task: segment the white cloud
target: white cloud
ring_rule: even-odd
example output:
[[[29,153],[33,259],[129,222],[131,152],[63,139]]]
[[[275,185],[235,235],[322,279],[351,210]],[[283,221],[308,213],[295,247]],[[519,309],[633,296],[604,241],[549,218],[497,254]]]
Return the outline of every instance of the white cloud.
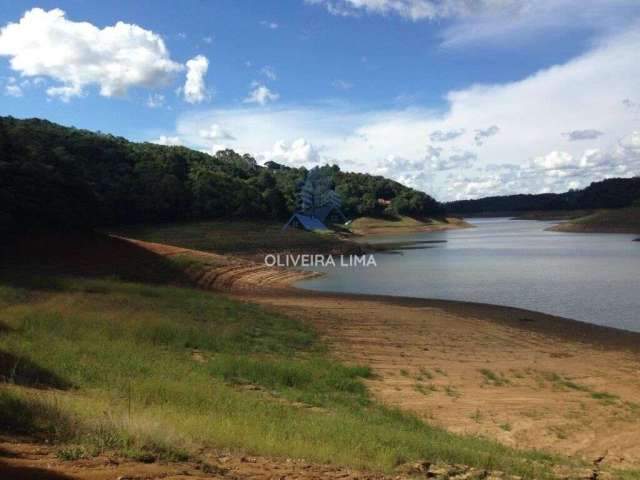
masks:
[[[356,15],[360,11],[373,14],[396,15],[415,21],[422,20],[432,20],[476,14],[483,14],[506,10],[515,10],[520,2],[515,0],[449,0],[445,1],[431,0],[306,0],[306,3],[324,5],[331,14],[342,16]]]
[[[454,129],[446,131],[438,130],[434,131],[429,135],[429,139],[434,142],[445,142],[456,139],[465,133],[465,129]]]
[[[75,22],[66,19],[63,11],[59,9],[45,11],[39,8],[33,8],[25,13],[18,23],[9,23],[0,30],[0,56],[10,56],[10,67],[24,76],[47,76],[61,83],[47,89],[48,96],[59,96],[64,100],[83,95],[88,86],[95,85],[99,87],[100,94],[105,97],[122,96],[132,87],[157,87],[167,85],[182,67],[171,59],[162,38],[155,33],[133,24],[118,22],[114,25],[101,29],[87,22]]]
[[[585,129],[583,130],[574,130],[562,133],[562,135],[566,137],[569,141],[592,140],[597,138],[604,133],[600,131],[595,129]]]
[[[17,98],[23,96],[23,94],[22,90],[20,86],[15,84],[9,84],[5,86],[5,95]]]
[[[398,17],[415,22],[419,21],[446,22],[440,34],[444,46],[474,45],[480,42],[494,41],[498,45],[505,46],[514,45],[531,35],[553,30],[563,33],[580,29],[590,34],[594,32],[610,32],[633,24],[640,14],[640,4],[634,0],[582,0],[578,3],[574,0],[304,0],[307,4],[322,5],[333,15],[346,17],[359,15],[363,13]],[[512,40],[508,42],[501,41],[506,37]]]
[[[216,141],[235,140],[235,137],[230,133],[222,128],[219,124],[213,123],[215,124],[211,124],[209,128],[199,130],[199,135],[202,139]]]
[[[158,108],[163,106],[165,101],[165,96],[162,94],[156,93],[152,93],[154,94],[149,94],[146,104],[149,108]]]
[[[475,153],[468,151],[463,151],[458,153],[454,153],[450,155],[445,159],[440,159],[434,164],[431,165],[434,170],[441,170],[464,169],[471,166],[477,159],[477,155]]]
[[[205,85],[204,78],[207,72],[209,65],[208,59],[202,55],[198,55],[186,62],[187,71],[185,84],[183,89],[184,97],[187,102],[192,104],[199,103],[207,99],[209,96]]]
[[[489,127],[482,129],[476,129],[475,132],[474,140],[477,146],[481,146],[487,138],[491,137],[497,134],[500,130],[497,125],[493,125]]]
[[[202,38],[203,41],[208,44],[212,44],[213,42],[213,37],[211,36],[206,36]]]
[[[267,103],[275,101],[279,99],[279,94],[275,92],[272,92],[269,88],[264,85],[254,83],[253,88],[249,93],[248,97],[244,99],[244,103],[253,103],[261,105],[266,105]]]
[[[153,143],[166,146],[180,146],[183,144],[181,139],[177,136],[167,136],[161,135],[160,137],[156,139],[151,141],[151,143]]]
[[[342,80],[337,79],[339,80],[334,80],[331,84],[332,87],[338,90],[342,90],[345,91],[350,90],[353,86],[353,84],[349,82]]]
[[[266,65],[261,69],[260,73],[266,77],[270,80],[275,80],[277,79],[277,75],[275,70],[272,66],[268,65]]]
[[[274,30],[279,28],[279,24],[273,21],[262,20],[261,22],[260,20],[260,25],[264,27],[269,29]]]
[[[420,108],[384,109],[367,110],[343,103],[331,102],[296,106],[219,109],[184,115],[178,119],[177,133],[192,144],[205,146],[198,134],[203,125],[218,124],[233,132],[235,139],[234,147],[255,154],[274,151],[274,143],[283,140],[289,145],[302,137],[319,152],[321,159],[331,159],[346,168],[364,172],[380,172],[423,189],[443,200],[501,193],[561,191],[609,176],[640,174],[638,155],[640,125],[629,105],[635,106],[640,68],[636,53],[640,47],[640,29],[634,29],[603,40],[586,53],[567,62],[541,71],[515,82],[489,85],[476,85],[447,93],[448,108],[443,112]],[[588,141],[588,150],[584,146],[585,142],[573,141],[561,134],[583,124],[603,134]],[[484,143],[481,148],[476,145],[476,135]],[[440,138],[450,138],[433,145],[429,143]],[[440,132],[431,140],[433,132]]]
[[[320,155],[319,151],[309,142],[303,138],[298,138],[290,144],[283,140],[277,141],[270,150],[262,152],[257,155],[259,160],[264,162],[269,160],[293,166],[308,166],[318,164],[323,160]]]
[[[23,96],[23,91],[21,85],[19,85],[14,77],[9,77],[5,86],[5,95],[13,97],[18,98]]]

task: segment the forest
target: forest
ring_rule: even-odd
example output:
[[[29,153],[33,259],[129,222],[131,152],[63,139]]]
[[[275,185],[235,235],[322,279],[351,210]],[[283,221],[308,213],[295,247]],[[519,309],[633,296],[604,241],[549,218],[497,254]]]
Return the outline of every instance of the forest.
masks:
[[[44,120],[0,117],[0,231],[13,231],[40,228],[87,228],[102,226],[207,219],[264,219],[283,220],[294,210],[296,189],[307,173],[306,168],[292,168],[271,161],[262,166],[248,154],[241,155],[231,150],[220,151],[212,155],[180,146],[163,146],[150,143],[135,143],[121,137],[63,126]],[[431,217],[444,214],[443,206],[428,195],[381,176],[344,172],[336,165],[319,167],[343,199],[343,211],[347,217],[410,215],[416,217]]]
[[[581,190],[571,190],[564,193],[524,194],[486,197],[474,200],[463,200],[445,203],[445,208],[449,213],[460,214],[478,213],[568,210],[619,208],[630,206],[640,199],[640,176],[630,178],[611,178],[592,183],[587,187]]]

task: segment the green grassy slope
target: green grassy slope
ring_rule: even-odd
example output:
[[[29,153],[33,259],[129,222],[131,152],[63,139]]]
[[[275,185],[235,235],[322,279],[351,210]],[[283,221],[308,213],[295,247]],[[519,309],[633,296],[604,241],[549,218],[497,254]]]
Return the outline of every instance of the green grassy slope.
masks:
[[[61,455],[88,456],[105,450],[134,457],[186,458],[202,447],[218,447],[256,454],[304,458],[314,461],[387,471],[404,462],[421,459],[489,468],[544,479],[552,463],[565,462],[541,453],[517,451],[488,440],[452,434],[425,424],[413,416],[381,406],[371,398],[361,379],[371,375],[366,367],[344,365],[333,360],[310,327],[254,305],[195,290],[103,280],[46,277],[32,278],[5,275],[0,283],[0,424],[4,430],[43,436],[61,445]]]
[[[354,220],[348,227],[352,232],[364,235],[380,233],[385,234],[399,234],[416,232],[431,229],[461,228],[469,226],[466,222],[457,218],[436,218],[420,220],[407,216],[401,216],[395,219],[389,218],[383,218],[361,217]]]
[[[243,255],[255,255],[279,252],[296,252],[315,253],[337,251],[356,247],[352,242],[339,238],[334,234],[320,234],[292,228],[282,231],[283,222],[261,221],[213,221],[149,225],[112,229],[112,233],[140,240],[167,244],[187,248],[224,254]]]
[[[640,233],[640,206],[634,206],[630,207],[617,209],[599,210],[591,214],[570,220],[557,226],[553,229],[560,231],[591,232],[614,233]]]

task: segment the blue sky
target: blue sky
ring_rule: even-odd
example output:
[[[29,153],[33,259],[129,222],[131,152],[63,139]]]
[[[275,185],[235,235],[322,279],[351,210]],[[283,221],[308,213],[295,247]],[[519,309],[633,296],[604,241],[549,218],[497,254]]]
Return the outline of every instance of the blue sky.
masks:
[[[210,152],[227,147],[255,155],[259,161],[274,160],[298,166],[332,162],[345,169],[384,174],[445,199],[515,192],[564,191],[609,176],[628,176],[640,173],[639,83],[640,5],[637,1],[499,0],[314,0],[259,1],[225,0],[97,2],[83,0],[3,2],[0,12],[0,114],[21,117],[43,117],[63,124],[118,134],[134,140],[184,145]]]

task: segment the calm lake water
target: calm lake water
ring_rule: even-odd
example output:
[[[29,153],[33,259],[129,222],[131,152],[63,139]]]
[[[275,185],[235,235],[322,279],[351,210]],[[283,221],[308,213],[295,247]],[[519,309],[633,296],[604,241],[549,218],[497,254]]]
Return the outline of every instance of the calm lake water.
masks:
[[[298,283],[299,288],[325,291],[392,295],[470,301],[519,307],[603,325],[640,331],[640,242],[631,241],[638,235],[565,233],[544,231],[552,222],[510,220],[505,218],[470,220],[477,228],[399,236],[371,237],[364,240],[371,242],[442,240],[446,242],[425,244],[430,248],[405,250],[400,254],[376,254],[377,267],[343,268],[312,268],[328,273],[323,277]]]

